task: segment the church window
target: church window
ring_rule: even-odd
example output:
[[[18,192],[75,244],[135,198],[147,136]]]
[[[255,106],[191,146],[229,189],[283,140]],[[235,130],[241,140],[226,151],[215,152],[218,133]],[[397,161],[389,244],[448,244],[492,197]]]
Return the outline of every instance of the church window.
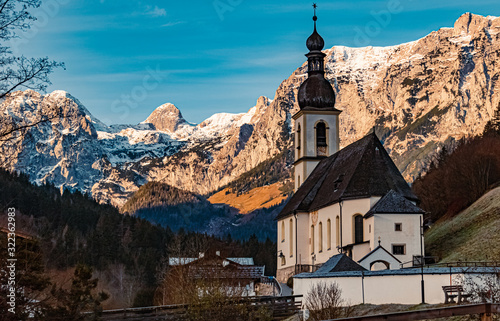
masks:
[[[318,230],[319,238],[318,236],[319,241],[318,246],[318,252],[322,252],[323,248],[323,229],[322,222],[319,222],[318,226]]]
[[[281,242],[284,242],[285,240],[285,223],[286,222],[282,221],[281,228]]]
[[[282,266],[286,264],[286,260],[285,256],[281,256],[281,264]]]
[[[301,183],[300,175],[298,175],[298,185],[296,185],[300,187]]]
[[[326,124],[323,122],[319,122],[316,126],[316,142],[317,156],[327,156],[327,150],[326,129]]]
[[[314,225],[311,225],[311,230],[310,241],[311,249],[311,253],[312,255],[315,251],[315,246],[314,248],[315,243],[314,236]]]
[[[371,223],[369,226],[369,233],[371,233]]]
[[[337,247],[340,246],[340,221],[339,216],[336,216],[336,245]]]
[[[330,250],[331,248],[331,221],[329,218],[327,221],[327,248],[328,246],[327,250]]]
[[[301,128],[299,123],[297,130],[297,147],[298,157],[302,156],[301,155]]]
[[[354,243],[362,243],[363,241],[363,219],[362,215],[357,215],[355,216],[354,217]]]
[[[395,231],[402,231],[402,223],[395,223]]]
[[[405,244],[393,244],[392,247],[392,253],[395,255],[405,255],[406,253],[406,248]]]
[[[293,221],[291,218],[289,221],[289,245],[290,257],[293,257]]]

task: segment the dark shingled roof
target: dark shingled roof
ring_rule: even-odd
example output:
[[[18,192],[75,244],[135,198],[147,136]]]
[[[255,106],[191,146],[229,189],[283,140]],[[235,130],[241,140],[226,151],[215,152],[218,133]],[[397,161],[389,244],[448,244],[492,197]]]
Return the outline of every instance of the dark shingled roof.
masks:
[[[367,270],[344,254],[339,254],[333,256],[320,267],[315,273],[327,273],[331,272],[352,271],[360,271]]]
[[[392,190],[383,197],[366,213],[365,218],[369,217],[375,214],[381,213],[388,214],[423,214],[426,212],[393,190]]]
[[[418,201],[415,196],[376,135],[372,133],[342,149],[329,157],[322,160],[303,183],[278,215],[276,220],[289,216],[296,212],[308,212],[320,209],[343,200],[376,196],[383,196],[392,190],[397,192],[408,199]]]

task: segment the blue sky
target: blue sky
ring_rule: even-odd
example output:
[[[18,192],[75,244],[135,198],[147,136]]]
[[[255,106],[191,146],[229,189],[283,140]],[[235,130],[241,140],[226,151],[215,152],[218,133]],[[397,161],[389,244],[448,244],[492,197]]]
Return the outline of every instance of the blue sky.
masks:
[[[312,2],[299,0],[273,1],[251,0],[134,1],[130,0],[44,0],[42,7],[32,13],[40,18],[30,31],[20,38],[14,47],[15,53],[39,57],[46,56],[66,63],[66,70],[56,70],[51,76],[52,84],[47,91],[59,89],[66,90],[81,101],[95,116],[107,124],[122,123],[137,123],[143,120],[158,106],[167,102],[174,103],[188,121],[198,123],[216,112],[246,112],[262,94],[272,99],[280,83],[305,61],[305,41],[312,31]],[[500,0],[449,0],[318,1],[318,30],[325,40],[327,49],[335,45],[355,46],[386,46],[416,40],[441,27],[451,27],[462,13],[469,12],[484,15],[500,16]]]

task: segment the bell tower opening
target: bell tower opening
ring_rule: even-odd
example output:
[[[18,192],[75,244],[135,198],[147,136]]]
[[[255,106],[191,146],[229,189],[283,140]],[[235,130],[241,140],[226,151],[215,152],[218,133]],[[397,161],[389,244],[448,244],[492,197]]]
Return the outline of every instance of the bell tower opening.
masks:
[[[316,126],[316,156],[328,156],[327,151],[328,144],[327,143],[326,131],[326,127],[325,123],[321,121]]]

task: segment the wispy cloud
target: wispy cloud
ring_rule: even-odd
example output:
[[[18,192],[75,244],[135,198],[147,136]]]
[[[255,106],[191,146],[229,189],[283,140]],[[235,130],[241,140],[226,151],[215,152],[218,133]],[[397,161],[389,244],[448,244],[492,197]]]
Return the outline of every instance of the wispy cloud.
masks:
[[[161,27],[169,27],[174,26],[180,24],[186,23],[186,21],[171,21],[173,22],[169,22],[165,24],[161,25]]]
[[[148,15],[155,17],[162,17],[167,15],[167,14],[166,10],[155,5],[154,7],[150,6],[146,6],[146,9],[145,14]]]

